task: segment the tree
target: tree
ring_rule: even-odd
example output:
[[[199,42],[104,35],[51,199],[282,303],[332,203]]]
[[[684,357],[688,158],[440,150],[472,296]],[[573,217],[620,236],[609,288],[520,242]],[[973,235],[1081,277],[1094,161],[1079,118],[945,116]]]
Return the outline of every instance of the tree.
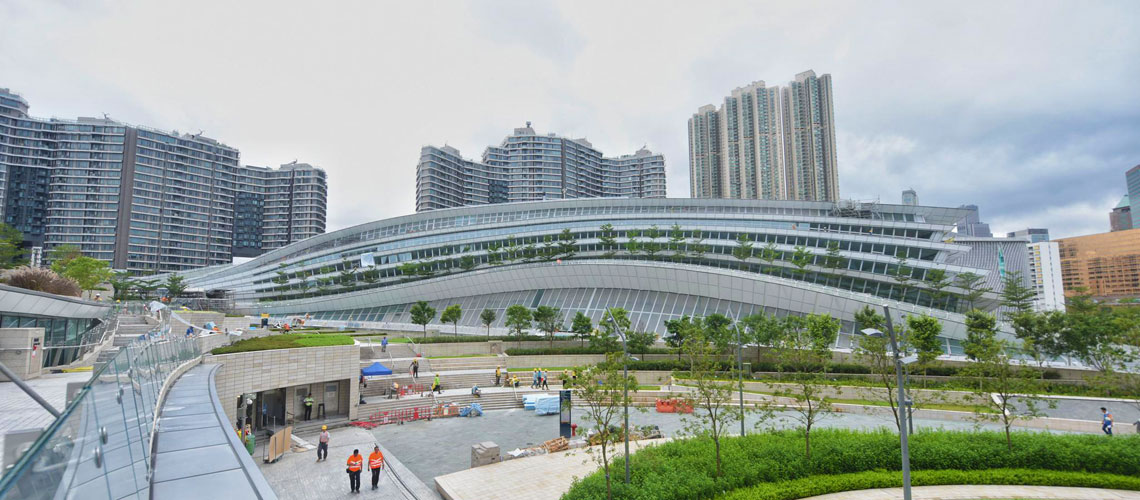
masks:
[[[791,262],[796,268],[795,272],[798,274],[803,275],[807,272],[806,267],[812,263],[813,259],[813,255],[805,246],[797,245],[793,254]]]
[[[1109,381],[1115,372],[1122,371],[1127,363],[1135,359],[1135,349],[1126,347],[1137,330],[1137,326],[1133,321],[1106,308],[1089,313],[1067,313],[1062,338],[1068,351],[1081,360],[1084,364],[1097,370],[1102,381]]]
[[[546,261],[553,260],[555,256],[555,244],[554,240],[551,235],[545,235],[543,239],[543,243],[541,253],[541,259]]]
[[[692,240],[688,247],[691,254],[697,259],[701,259],[708,250],[707,245],[704,244],[703,232],[700,230],[694,230]]]
[[[667,330],[665,341],[668,346],[676,349],[678,358],[680,361],[682,353],[682,349],[685,345],[686,341],[694,336],[693,330],[701,328],[699,320],[694,321],[690,316],[685,315],[678,319],[667,320],[664,322]]]
[[[733,383],[720,380],[719,348],[713,345],[715,339],[709,338],[707,328],[693,328],[688,331],[688,337],[684,343],[684,350],[690,363],[690,383],[693,387],[691,391],[685,392],[687,402],[696,410],[687,428],[693,435],[707,437],[714,443],[716,462],[716,477],[722,476],[721,439],[728,426],[744,417],[733,403],[734,387]]]
[[[341,270],[337,278],[338,283],[343,286],[348,286],[356,282],[356,270],[350,261],[344,260],[341,265]]]
[[[783,333],[783,330],[785,325],[783,321],[775,316],[764,313],[758,313],[744,317],[740,321],[746,331],[749,339],[757,344],[756,355],[756,360],[758,364],[761,360],[760,351],[760,346],[770,346],[774,345]]]
[[[942,331],[942,324],[938,319],[925,315],[908,315],[906,319],[907,345],[914,352],[918,359],[915,366],[922,369],[925,378],[928,369],[944,351],[944,343],[939,337]],[[909,418],[910,430],[913,434],[914,412],[920,407],[934,399],[941,399],[942,391],[923,391],[909,397],[913,402],[907,409]],[[926,378],[923,382],[925,387]]]
[[[824,267],[833,270],[845,269],[848,264],[848,259],[842,256],[840,247],[838,242],[830,242],[827,246],[827,252],[824,258]]]
[[[685,246],[685,238],[684,233],[679,224],[674,224],[669,231],[669,250],[673,252],[671,256],[674,261],[679,261],[683,259],[686,253]]]
[[[712,342],[721,353],[726,353],[731,352],[736,342],[736,335],[732,319],[723,314],[713,313],[703,318],[701,322],[705,340]]]
[[[380,276],[380,270],[376,269],[368,269],[362,273],[362,279],[368,284],[374,284],[379,280]]]
[[[809,314],[804,317],[788,316],[788,325],[776,346],[779,354],[777,363],[797,367],[809,374],[814,368],[824,374],[831,359],[831,349],[838,335],[840,325],[839,321],[827,314]],[[805,455],[808,460],[811,456],[810,433],[815,424],[831,410],[831,404],[823,397],[825,385],[821,384],[816,377],[805,376],[796,378],[789,388],[778,391],[776,395],[793,399],[797,404],[792,407],[794,417],[802,425],[805,439]]]
[[[426,327],[435,317],[437,311],[426,302],[421,300],[415,303],[410,310],[411,320],[413,324],[421,325],[423,329],[423,335],[426,339]]]
[[[462,310],[460,304],[453,304],[446,307],[440,317],[441,322],[453,324],[454,329],[453,333],[457,335],[457,325],[462,316]]]
[[[774,261],[780,258],[780,253],[775,242],[769,242],[761,249],[759,258],[766,263],[765,267],[768,272],[772,272],[775,270]]]
[[[931,294],[933,298],[932,303],[932,307],[939,308],[946,308],[943,303],[947,296],[945,289],[950,285],[946,272],[942,269],[930,269],[926,271],[925,283],[927,287],[931,290]]]
[[[616,253],[618,246],[616,239],[617,234],[612,224],[606,223],[600,226],[599,241],[601,250],[604,250],[604,257],[608,258],[612,258]]]
[[[636,238],[640,236],[640,231],[632,229],[627,231],[627,241],[625,245],[626,251],[631,255],[635,255],[639,252],[641,247],[639,242]]]
[[[590,347],[608,352],[616,351],[621,349],[621,338],[622,334],[628,335],[631,324],[628,313],[624,308],[610,308],[599,320],[598,326],[603,330],[599,332],[597,331],[590,337]],[[620,334],[614,323],[615,320],[620,327]]]
[[[276,276],[272,278],[271,282],[277,285],[282,286],[288,283],[289,277],[285,270],[287,267],[287,265],[283,263],[279,264],[276,272]]]
[[[855,355],[861,362],[869,367],[874,378],[882,386],[883,390],[874,392],[885,400],[890,408],[896,424],[896,428],[901,429],[898,413],[896,394],[896,368],[893,355],[891,351],[889,338],[885,334],[876,336],[858,336],[858,346],[855,351]],[[881,315],[877,315],[880,323],[885,320]],[[880,329],[880,326],[867,326],[866,328]],[[870,310],[866,306],[863,311]]]
[[[507,308],[505,314],[505,325],[513,332],[517,339],[517,346],[521,346],[521,340],[524,335],[524,331],[532,327],[532,313],[526,306],[515,304]]]
[[[501,253],[502,245],[497,242],[490,242],[487,247],[488,264],[496,266],[502,264],[502,257]]]
[[[534,310],[532,315],[534,320],[537,324],[539,330],[544,332],[548,338],[550,347],[553,348],[553,344],[554,334],[563,328],[563,317],[560,309],[556,307],[541,305]]]
[[[399,265],[397,269],[400,275],[411,277],[418,275],[420,270],[420,263],[416,262],[406,262]]]
[[[589,317],[579,310],[575,315],[572,321],[571,329],[581,341],[584,347],[585,342],[593,329],[592,323]]]
[[[558,251],[561,259],[569,259],[575,256],[578,242],[569,228],[561,230],[558,240]]]
[[[1014,271],[1006,274],[1002,279],[1003,288],[1002,291],[1002,305],[1011,309],[1016,313],[1024,313],[1032,311],[1033,307],[1033,302],[1036,297],[1036,290],[1032,287],[1026,285],[1021,271]],[[1011,320],[1012,314],[1007,312],[1005,316],[1006,322]]]
[[[732,251],[733,256],[742,262],[747,262],[747,260],[753,256],[753,243],[747,233],[740,233],[736,239],[736,246]]]
[[[1045,364],[1051,359],[1065,354],[1066,347],[1062,338],[1062,334],[1065,329],[1066,315],[1060,311],[1038,312],[1017,312],[1012,315],[1011,322],[1016,337],[1022,342],[1021,350],[1031,356],[1038,366],[1042,381],[1045,375]]]
[[[53,247],[48,253],[48,259],[54,268],[56,263],[65,263],[75,258],[80,257],[83,255],[79,246],[68,244]]]
[[[63,277],[50,269],[38,268],[23,266],[8,272],[3,282],[9,286],[59,295],[77,297],[81,296],[82,290],[79,285],[74,279]]]
[[[650,332],[627,331],[627,344],[628,352],[633,353],[646,353],[653,346],[657,339],[656,333]]]
[[[494,310],[488,309],[484,309],[480,315],[480,319],[483,325],[486,327],[488,340],[490,336],[490,328],[492,323],[496,320],[497,316]]]
[[[656,255],[660,250],[662,246],[655,240],[660,237],[661,237],[662,233],[656,225],[652,225],[645,233],[645,236],[648,240],[642,246],[645,252],[652,260]]]
[[[0,268],[7,269],[11,269],[25,264],[27,260],[23,258],[24,251],[22,247],[23,239],[23,234],[15,228],[5,223],[0,223]]]
[[[1011,427],[1018,420],[1044,416],[1042,405],[1043,399],[1035,395],[1032,372],[1015,366],[1015,362],[1009,354],[1009,344],[997,338],[996,321],[992,315],[978,311],[972,311],[967,316],[968,339],[962,344],[968,354],[975,362],[966,364],[961,370],[965,375],[975,377],[979,382],[974,397],[992,411],[975,411],[975,419],[979,421],[995,421],[1003,424],[1008,448],[1012,452]],[[1050,403],[1049,407],[1054,407],[1056,403]]]
[[[575,385],[574,389],[576,401],[585,408],[583,415],[585,421],[590,423],[597,432],[591,438],[591,443],[600,447],[600,460],[606,481],[607,497],[612,500],[611,477],[609,466],[609,454],[611,446],[621,442],[625,435],[617,424],[624,408],[632,404],[632,398],[626,394],[637,391],[636,378],[624,376],[621,370],[622,355],[618,353],[610,353],[607,357],[607,361],[585,370],[582,374],[580,383]]]
[[[970,272],[956,274],[953,284],[963,291],[962,296],[966,301],[968,305],[968,309],[974,309],[976,302],[986,293],[992,289],[984,286],[984,277]]]
[[[463,255],[459,260],[459,267],[464,271],[470,271],[474,269],[478,265],[474,257],[470,255]]]
[[[901,291],[900,297],[897,300],[905,302],[909,291],[912,287],[913,275],[914,270],[909,265],[905,254],[901,250],[896,257],[895,266],[893,270],[892,277],[898,285]]]

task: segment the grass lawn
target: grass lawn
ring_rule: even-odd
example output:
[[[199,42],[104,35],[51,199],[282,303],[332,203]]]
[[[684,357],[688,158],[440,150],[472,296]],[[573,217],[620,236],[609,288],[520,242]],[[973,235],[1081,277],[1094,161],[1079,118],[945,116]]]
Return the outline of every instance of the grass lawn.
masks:
[[[441,356],[429,356],[428,359],[444,359],[467,358],[493,357],[497,357],[496,355],[488,354],[467,354],[463,355]]]
[[[345,345],[353,345],[353,339],[346,335],[312,334],[291,334],[287,335],[277,335],[252,339],[241,340],[231,345],[212,349],[211,354],[224,354],[267,350]]]
[[[989,413],[996,413],[996,411],[987,407],[979,407],[971,405],[957,404],[934,403],[916,405],[919,410],[925,409],[966,412],[972,413],[976,412]],[[828,401],[834,404],[848,404],[870,406],[889,406],[888,402],[879,400],[855,399],[826,398]]]

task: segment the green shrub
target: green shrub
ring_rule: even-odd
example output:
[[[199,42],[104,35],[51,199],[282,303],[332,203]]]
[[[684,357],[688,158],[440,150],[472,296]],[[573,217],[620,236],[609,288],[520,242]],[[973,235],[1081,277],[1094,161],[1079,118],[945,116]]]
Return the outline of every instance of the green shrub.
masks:
[[[532,349],[522,348],[510,348],[506,350],[506,354],[513,356],[532,355],[565,355],[588,354],[606,354],[606,350],[595,347],[557,347],[553,348],[536,348]],[[649,348],[639,351],[630,351],[635,354],[671,354],[672,350],[660,348]]]
[[[351,345],[355,342],[351,337],[344,335],[318,334],[281,334],[238,341],[228,346],[219,347],[211,350],[211,354],[225,354],[256,351],[308,347],[317,347],[343,345]]]
[[[1107,488],[1125,490],[1140,490],[1140,478],[1114,474],[1044,470],[1014,469],[991,469],[987,470],[933,470],[915,471],[912,475],[912,486],[957,485],[1028,485]],[[835,475],[815,475],[795,480],[764,484],[748,488],[742,488],[717,497],[718,500],[790,500],[845,491],[851,491],[880,488],[895,488],[903,486],[900,472],[869,471],[859,473]]]
[[[614,498],[641,499],[711,498],[721,493],[747,487],[798,480],[810,477],[849,474],[871,471],[897,471],[900,467],[898,435],[886,430],[863,432],[821,428],[812,432],[812,459],[804,459],[803,435],[794,430],[722,439],[723,477],[716,478],[712,440],[700,438],[674,441],[639,451],[631,459],[632,481],[628,487],[619,480],[614,482]],[[911,441],[912,470],[919,471],[1010,469],[1015,468],[1117,474],[1127,476],[1140,476],[1140,436],[1118,436],[1110,439],[1097,435],[1064,435],[1024,432],[1013,433],[1013,452],[1006,450],[1003,434],[995,432],[930,431],[915,434]],[[569,500],[605,498],[605,478],[597,472],[577,482],[562,499]]]
[[[491,337],[471,335],[463,336],[434,336],[423,338],[416,336],[410,336],[413,342],[417,344],[456,343],[462,343],[485,342],[489,340],[506,342],[525,341],[543,341],[548,340],[544,336],[526,335],[521,338],[513,336],[491,336]],[[391,337],[397,336],[395,335],[388,335]],[[383,334],[376,334],[377,337]]]

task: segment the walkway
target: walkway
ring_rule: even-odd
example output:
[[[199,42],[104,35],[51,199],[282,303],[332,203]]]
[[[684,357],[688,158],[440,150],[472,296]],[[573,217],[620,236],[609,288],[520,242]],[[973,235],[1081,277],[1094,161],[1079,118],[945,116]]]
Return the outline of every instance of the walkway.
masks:
[[[185,373],[172,386],[163,406],[157,423],[155,464],[150,497],[171,500],[208,498],[277,500],[276,496],[255,463],[232,430],[218,399],[213,376],[219,365],[198,365]]]
[[[0,382],[0,449],[3,449],[4,434],[11,431],[35,429],[43,430],[56,419],[12,382]],[[79,372],[75,373],[47,374],[25,381],[31,387],[53,407],[62,412],[65,408],[67,384],[73,382],[85,382],[91,378],[91,372]]]
[[[992,499],[1075,500],[1140,500],[1140,492],[1092,488],[1028,486],[981,485],[947,485],[943,486],[925,486],[912,488],[912,500],[969,500]],[[896,500],[902,497],[902,488],[878,489],[850,491],[806,498],[802,500]]]

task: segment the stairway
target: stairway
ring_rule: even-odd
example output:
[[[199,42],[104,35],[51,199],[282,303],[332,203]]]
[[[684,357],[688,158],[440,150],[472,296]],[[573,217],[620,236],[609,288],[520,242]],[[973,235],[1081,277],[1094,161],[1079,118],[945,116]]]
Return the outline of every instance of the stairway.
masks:
[[[378,412],[416,408],[431,407],[442,404],[453,403],[461,407],[467,406],[474,402],[479,403],[484,410],[514,409],[522,408],[521,395],[521,389],[518,401],[513,391],[485,392],[478,399],[465,391],[456,391],[450,394],[446,393],[434,397],[416,395],[403,397],[399,399],[370,398],[366,404],[360,406],[358,410],[359,419],[366,420],[372,415]],[[553,391],[530,391],[539,392],[553,393]]]
[[[150,331],[154,326],[147,322],[146,316],[140,315],[135,315],[121,314],[118,318],[117,330],[110,346],[106,346],[99,353],[95,360],[93,369],[97,370],[116,355],[122,347],[128,345],[133,341]]]
[[[497,356],[483,356],[481,357],[449,358],[435,358],[429,360],[433,371],[436,372],[442,372],[460,370],[493,370],[498,366],[502,366],[505,371],[506,360]]]

